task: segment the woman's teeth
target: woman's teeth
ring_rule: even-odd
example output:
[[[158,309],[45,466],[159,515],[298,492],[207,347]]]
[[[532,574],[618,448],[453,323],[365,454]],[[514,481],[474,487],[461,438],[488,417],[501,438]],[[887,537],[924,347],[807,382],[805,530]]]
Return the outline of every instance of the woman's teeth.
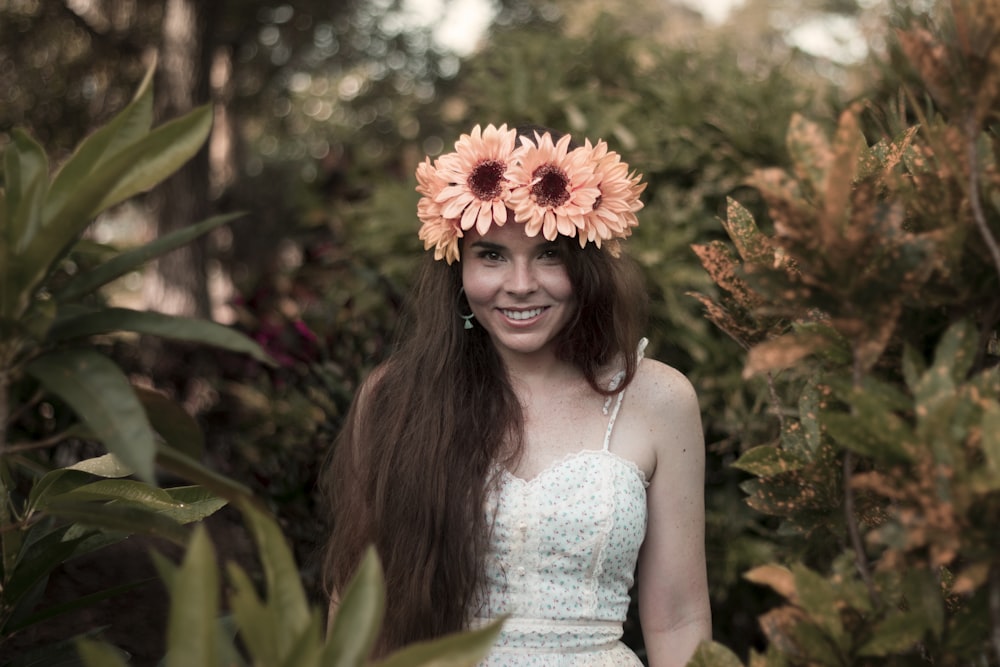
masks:
[[[503,314],[508,318],[514,320],[524,320],[532,318],[542,313],[544,308],[536,308],[525,311],[521,311],[503,310]]]

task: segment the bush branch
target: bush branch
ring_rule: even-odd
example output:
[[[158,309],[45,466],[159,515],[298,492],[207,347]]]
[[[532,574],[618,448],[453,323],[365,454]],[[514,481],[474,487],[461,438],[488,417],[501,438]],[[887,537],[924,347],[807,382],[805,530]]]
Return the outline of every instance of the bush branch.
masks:
[[[980,200],[978,162],[976,144],[977,126],[974,116],[970,113],[967,122],[969,173],[969,195],[970,205],[974,220],[978,229],[991,254],[998,275],[1000,279],[1000,249],[988,226]]]

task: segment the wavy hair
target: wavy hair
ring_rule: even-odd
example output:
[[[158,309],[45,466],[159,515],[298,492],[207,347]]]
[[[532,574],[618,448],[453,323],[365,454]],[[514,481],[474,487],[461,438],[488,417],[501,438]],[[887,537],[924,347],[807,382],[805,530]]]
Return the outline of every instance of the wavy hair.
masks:
[[[520,405],[500,357],[483,327],[466,330],[458,314],[469,310],[461,291],[461,265],[434,261],[428,253],[407,305],[407,315],[392,355],[372,373],[357,396],[337,440],[323,483],[333,523],[324,561],[325,584],[333,597],[344,589],[368,544],[375,544],[385,575],[387,594],[385,618],[376,650],[381,655],[407,644],[464,629],[482,594],[491,522],[485,507],[496,464],[511,465],[521,456],[523,421]],[[559,237],[560,248],[578,304],[574,315],[557,336],[557,355],[579,368],[594,391],[608,396],[614,392],[600,385],[602,371],[616,363],[626,371],[622,389],[633,379],[637,364],[636,346],[646,322],[646,292],[637,267],[626,255],[616,258],[590,244],[581,249],[576,239]]]

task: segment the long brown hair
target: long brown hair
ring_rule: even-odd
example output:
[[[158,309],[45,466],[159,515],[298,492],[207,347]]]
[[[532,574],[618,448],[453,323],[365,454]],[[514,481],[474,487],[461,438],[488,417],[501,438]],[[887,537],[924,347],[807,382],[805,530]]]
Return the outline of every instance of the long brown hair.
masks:
[[[354,403],[336,443],[325,481],[333,523],[325,560],[326,583],[332,594],[343,590],[367,545],[375,544],[384,569],[387,589],[386,613],[377,651],[382,654],[412,642],[431,638],[464,628],[482,591],[490,525],[484,506],[495,464],[515,462],[522,448],[522,411],[500,358],[483,327],[465,330],[458,314],[470,312],[461,293],[461,266],[433,260],[428,254],[408,305],[408,316],[392,356],[372,374]],[[600,385],[601,371],[613,364],[623,365],[626,375],[620,391],[633,379],[637,363],[636,346],[645,324],[646,292],[637,268],[628,257],[615,258],[590,244],[581,249],[575,239],[560,237],[560,246],[577,301],[576,314],[558,336],[557,355],[579,367],[594,390],[607,396],[612,391]]]

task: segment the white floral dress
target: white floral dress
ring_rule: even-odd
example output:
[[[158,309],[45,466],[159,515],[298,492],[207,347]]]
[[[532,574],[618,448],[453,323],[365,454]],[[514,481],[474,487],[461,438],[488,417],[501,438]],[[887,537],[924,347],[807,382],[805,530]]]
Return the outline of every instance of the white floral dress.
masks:
[[[645,490],[648,483],[640,468],[609,449],[613,427],[624,396],[624,390],[608,400],[605,409],[610,414],[602,449],[585,449],[559,460],[528,481],[504,471],[488,508],[493,521],[492,548],[487,563],[488,597],[473,624],[480,624],[502,615],[509,615],[497,643],[480,667],[601,667],[642,665],[637,656],[620,641],[639,549],[644,538],[647,518]],[[640,358],[647,342],[642,340],[639,350]]]

